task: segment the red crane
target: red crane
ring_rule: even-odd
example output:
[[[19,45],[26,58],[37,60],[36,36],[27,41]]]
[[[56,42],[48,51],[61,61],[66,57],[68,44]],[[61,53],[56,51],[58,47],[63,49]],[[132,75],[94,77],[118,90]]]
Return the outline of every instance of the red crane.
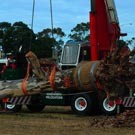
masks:
[[[90,35],[91,53],[91,60],[95,60],[102,59],[111,49],[116,47],[116,43],[119,38],[121,34],[120,33],[119,23],[117,15],[117,13],[115,5],[114,0],[91,0],[91,4],[90,21]]]

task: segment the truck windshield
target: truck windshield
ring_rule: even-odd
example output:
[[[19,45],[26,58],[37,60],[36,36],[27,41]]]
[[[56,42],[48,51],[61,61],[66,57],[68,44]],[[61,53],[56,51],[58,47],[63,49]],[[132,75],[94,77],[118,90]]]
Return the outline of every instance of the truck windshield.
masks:
[[[76,64],[78,59],[79,45],[65,45],[63,52],[62,60],[61,63],[66,64]]]

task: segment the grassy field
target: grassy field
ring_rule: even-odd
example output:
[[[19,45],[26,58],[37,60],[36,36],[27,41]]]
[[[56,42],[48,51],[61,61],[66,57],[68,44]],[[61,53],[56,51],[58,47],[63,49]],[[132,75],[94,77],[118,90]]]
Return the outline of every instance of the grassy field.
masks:
[[[0,116],[0,135],[4,134],[5,135],[135,135],[135,129],[133,128],[107,128],[103,127],[99,128],[91,127],[90,121],[94,118],[104,119],[107,116],[80,116],[72,114],[72,113],[69,107],[46,107],[44,111],[41,113],[29,113],[29,112],[25,110],[20,113],[15,113],[17,114],[11,113],[6,113],[8,114],[1,113]]]

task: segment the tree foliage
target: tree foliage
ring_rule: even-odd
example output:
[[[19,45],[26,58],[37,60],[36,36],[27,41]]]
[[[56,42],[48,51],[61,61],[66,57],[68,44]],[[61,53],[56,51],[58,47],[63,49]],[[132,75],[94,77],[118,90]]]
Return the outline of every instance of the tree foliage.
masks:
[[[135,49],[135,37],[133,37],[125,42],[127,43],[127,44],[131,50]]]
[[[62,29],[58,27],[59,28],[54,28],[53,30],[49,28],[45,29],[37,34],[36,37],[38,38],[36,38],[37,40],[36,41],[35,52],[39,53],[38,52],[40,51],[36,51],[40,49],[42,53],[38,54],[39,55],[42,57],[41,54],[45,56],[46,57],[51,57],[52,55],[52,48],[56,48],[56,50],[60,50],[61,48],[60,46],[64,44],[63,38],[65,35],[65,34],[62,30]]]
[[[0,30],[5,31],[9,28],[11,27],[11,23],[5,22],[1,22],[0,25]]]
[[[3,22],[5,23],[0,23],[1,30],[2,34],[3,46],[4,52],[6,53],[13,52],[11,53],[16,54],[19,50],[20,46],[22,46],[22,50],[23,52],[27,52],[29,48],[30,44],[30,40],[34,38],[35,38],[35,34],[33,32],[27,25],[22,22],[16,22],[12,25],[8,23]]]
[[[20,46],[22,46],[22,52],[25,53],[30,49],[34,52],[40,57],[51,57],[52,55],[52,48],[59,53],[60,51],[61,53],[61,47],[64,43],[64,40],[63,40],[66,35],[60,27],[52,29],[48,28],[42,30],[42,31],[35,34],[28,26],[28,25],[20,21],[21,22],[16,22],[13,24],[12,24],[8,22],[1,22],[0,25],[0,40],[1,38],[3,48],[5,53],[11,52],[14,54],[18,53]],[[89,24],[88,22],[86,23],[82,23],[78,24],[72,29],[70,34],[69,35],[70,38],[74,40],[89,40]]]
[[[126,41],[125,41],[121,39],[117,41],[117,46],[120,48],[124,46],[128,47]]]
[[[78,24],[71,30],[71,34],[69,34],[69,37],[74,40],[82,41],[85,40],[89,40],[90,29],[89,26],[89,22],[85,23],[81,22],[83,23]]]
[[[51,57],[52,53],[52,47],[60,48],[59,46],[63,44],[64,43],[63,38],[65,35],[61,28],[54,28],[53,31],[49,28],[45,29],[42,31],[36,34],[28,27],[28,25],[22,22],[16,22],[13,24],[6,22],[1,22],[0,25],[0,37],[5,54],[6,53],[12,52],[14,54],[18,53],[20,46],[22,46],[22,52],[25,53],[31,49],[39,56],[42,57]],[[52,34],[53,32],[53,36],[52,38]]]

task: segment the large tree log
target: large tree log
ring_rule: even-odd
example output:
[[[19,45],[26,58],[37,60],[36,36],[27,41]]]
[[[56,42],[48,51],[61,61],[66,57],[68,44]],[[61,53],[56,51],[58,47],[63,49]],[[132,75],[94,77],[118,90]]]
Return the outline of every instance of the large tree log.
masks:
[[[43,91],[62,89],[65,90],[69,89],[73,89],[79,92],[80,91],[84,90],[85,91],[91,91],[91,92],[95,91],[97,86],[96,82],[102,86],[102,89],[107,93],[108,97],[111,96],[123,96],[129,92],[129,89],[135,89],[135,65],[132,61],[131,63],[130,57],[135,55],[134,51],[130,52],[129,50],[123,52],[122,48],[117,48],[119,49],[114,50],[108,55],[107,55],[103,61],[93,61],[83,62],[78,65],[77,68],[69,69],[70,70],[57,71],[57,70],[55,65],[49,76],[49,78],[45,76],[45,72],[41,67],[39,61],[36,55],[32,52],[27,52],[26,57],[28,61],[32,68],[33,73],[35,74],[35,78],[30,78],[27,72],[27,74],[24,80],[20,80],[9,82],[0,82],[0,98],[6,97],[17,96],[28,94],[28,95],[35,94],[39,93]]]
[[[21,96],[27,94],[23,91],[22,86],[23,80],[15,80],[11,81],[5,81],[7,82],[0,81],[0,99],[3,98],[8,97]],[[39,81],[39,82],[36,80],[32,78],[28,78],[30,79],[26,81],[26,91],[28,95],[36,94],[41,92],[44,87],[44,89],[47,88],[49,86],[47,82],[43,81]]]
[[[20,96],[25,95],[29,94],[28,95],[40,93],[42,90],[47,88],[51,90],[52,90],[48,82],[47,78],[46,78],[43,70],[41,69],[39,61],[37,57],[34,53],[30,51],[26,55],[26,59],[27,59],[29,64],[31,65],[32,69],[33,72],[35,76],[34,78],[30,78],[29,75],[29,71],[27,72],[26,77],[22,80],[3,81],[0,81],[0,99],[7,97]]]
[[[24,80],[20,80],[8,82],[5,82],[1,81],[0,84],[0,98],[9,97],[26,95],[30,95],[39,93],[43,91],[49,90],[53,91],[54,90],[61,89],[65,90],[69,89],[73,89],[79,92],[80,91],[84,90],[85,91],[91,91],[95,90],[95,72],[97,68],[100,63],[99,61],[91,62],[83,62],[79,64],[77,68],[69,69],[70,70],[57,71],[56,66],[53,68],[49,78],[47,77],[46,79],[45,73],[40,66],[39,60],[38,59],[36,55],[32,52],[28,52],[26,55],[26,57],[28,61],[32,68],[32,70],[35,75],[35,77],[33,78],[28,77],[28,72]]]

